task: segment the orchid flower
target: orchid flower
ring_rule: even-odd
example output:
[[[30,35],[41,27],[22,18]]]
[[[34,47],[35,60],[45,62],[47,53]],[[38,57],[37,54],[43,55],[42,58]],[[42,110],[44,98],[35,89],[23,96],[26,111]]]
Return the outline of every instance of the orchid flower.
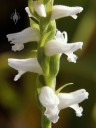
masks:
[[[12,46],[12,50],[15,51],[19,51],[23,49],[24,47],[24,43],[25,43],[33,41],[39,41],[40,35],[40,34],[39,30],[35,28],[30,27],[28,28],[27,28],[22,31],[17,33],[9,34],[7,35],[8,41],[10,41],[11,44],[15,44]]]
[[[39,96],[39,99],[41,103],[46,109],[44,113],[44,114],[51,122],[56,123],[58,121],[59,117],[58,115],[59,113],[58,104],[59,106],[59,99],[55,94],[55,93],[52,89],[47,86],[46,86],[42,88]]]
[[[68,93],[60,93],[56,95],[56,94],[53,89],[47,86],[45,86],[41,88],[41,91],[39,95],[39,99],[41,103],[46,109],[44,113],[44,114],[51,122],[56,123],[58,121],[59,117],[59,111],[65,108],[69,107],[75,110],[76,114],[76,116],[80,117],[81,115],[82,117],[83,108],[81,107],[79,107],[79,103],[80,103],[86,99],[88,99],[88,94],[89,96],[88,91],[87,93],[85,89],[81,89],[74,92]]]
[[[75,20],[77,17],[77,15],[75,14],[82,12],[83,10],[83,8],[81,7],[76,6],[78,7],[72,7],[60,5],[54,5],[53,7],[51,19],[53,20],[54,19],[58,19],[64,17],[70,16],[74,18]]]
[[[83,10],[83,8],[78,6],[74,7],[72,7],[61,5],[54,5],[52,9],[51,21],[52,20],[56,19],[54,20],[65,17],[70,16],[75,19],[77,19],[77,14],[82,12]],[[33,4],[34,9],[37,13],[38,15],[42,17],[46,17],[45,7],[44,6],[42,2],[40,1],[34,1]],[[31,13],[29,9],[28,8],[27,6],[26,10],[27,8],[26,12],[27,12],[29,17],[34,17]]]
[[[37,58],[22,59],[17,59],[9,58],[8,61],[8,65],[13,68],[17,70],[18,72],[19,73],[15,76],[14,81],[17,81],[23,74],[27,72],[31,72],[41,74],[43,74],[43,72],[37,60]]]
[[[55,39],[48,41],[45,46],[45,53],[47,56],[51,56],[59,53],[63,53],[67,55],[68,56],[67,59],[69,62],[73,62],[76,63],[77,56],[74,54],[72,53],[79,49],[82,49],[83,42],[68,43],[67,42],[67,33],[65,32],[61,33],[61,32],[57,30],[56,36]]]

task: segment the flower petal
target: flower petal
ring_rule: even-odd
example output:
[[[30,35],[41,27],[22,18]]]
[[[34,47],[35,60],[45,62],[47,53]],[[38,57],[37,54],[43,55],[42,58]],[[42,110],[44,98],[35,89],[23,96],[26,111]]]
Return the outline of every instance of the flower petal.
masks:
[[[77,15],[75,14],[82,12],[83,10],[83,8],[81,7],[72,7],[60,5],[56,5],[54,6],[53,7],[52,14],[51,18],[52,20],[57,19],[64,17],[70,16],[74,18],[75,20],[77,17]]]
[[[52,40],[47,42],[45,46],[45,53],[47,56],[51,56],[56,54],[63,53],[67,55],[68,56],[67,59],[69,62],[73,62],[76,63],[76,59],[79,58],[74,54],[72,53],[79,49],[82,49],[83,42],[68,43],[67,42],[68,38],[67,40],[67,33],[65,32],[61,33],[60,31],[57,31],[55,39]]]
[[[62,108],[70,107],[72,105],[77,104],[81,102],[86,99],[88,99],[88,94],[89,96],[88,91],[87,93],[85,89],[81,89],[74,92],[68,93],[60,93],[58,94],[59,102],[59,109],[64,109]]]
[[[24,71],[18,71],[18,74],[16,76],[15,74],[14,81],[16,81],[26,72]]]
[[[22,59],[17,59],[9,58],[8,61],[8,65],[13,68],[17,70],[18,70],[18,75],[15,76],[14,80],[16,81],[20,78],[23,73],[24,75],[24,73],[29,71],[30,72],[41,74],[43,74],[42,70],[37,60],[37,58]]]
[[[59,104],[59,100],[54,91],[55,90],[51,90],[53,89],[47,86],[45,86],[41,88],[41,93],[40,91],[39,99],[41,103],[43,106],[48,108],[49,107],[53,107],[58,105]]]
[[[33,15],[32,14],[29,9],[29,7],[25,7],[25,10],[28,15],[29,18],[31,18],[31,17],[38,21],[38,19]]]
[[[12,49],[13,51],[17,51],[18,50],[19,51],[23,49],[24,49],[24,44],[21,44],[19,43],[14,45],[13,44]]]
[[[33,1],[34,10],[35,10],[38,15],[42,17],[46,17],[46,13],[44,5],[42,2],[43,1]]]
[[[51,122],[56,123],[57,122],[59,118],[58,113],[59,115],[58,103],[59,105],[59,100],[53,89],[47,86],[44,87],[43,88],[42,86],[41,91],[39,95],[39,99],[41,103],[46,109],[44,113],[44,114]]]
[[[78,58],[75,54],[71,53],[69,54],[65,54],[68,56],[67,59],[69,62],[72,62],[76,63],[77,58]]]
[[[69,107],[75,110],[76,114],[76,116],[81,117],[82,116],[83,108],[81,106],[80,108],[78,104],[75,104],[70,106]]]
[[[30,11],[29,8],[30,7],[25,7],[25,11],[27,12],[29,18],[32,17],[33,17],[33,16]]]
[[[14,44],[14,46],[12,46],[12,50],[16,51],[17,49],[19,51],[23,49],[24,47],[24,45],[22,44],[33,41],[38,41],[40,37],[40,35],[39,30],[35,28],[30,27],[28,28],[27,28],[22,31],[17,33],[9,34],[7,35],[8,41],[10,41],[11,44]]]
[[[51,107],[53,108],[49,107],[48,110],[46,107],[46,112],[45,110],[44,114],[51,122],[56,123],[57,122],[59,118],[58,113],[59,115],[59,111],[57,107]]]

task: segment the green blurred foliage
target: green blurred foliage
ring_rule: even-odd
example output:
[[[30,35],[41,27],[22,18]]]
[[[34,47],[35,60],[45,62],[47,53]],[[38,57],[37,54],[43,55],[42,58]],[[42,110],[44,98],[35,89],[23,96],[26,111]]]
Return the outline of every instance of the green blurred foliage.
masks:
[[[89,99],[85,101],[80,105],[82,105],[84,109],[83,116],[80,118],[76,117],[74,111],[68,108],[64,110],[61,111],[60,116],[59,122],[57,124],[53,125],[53,128],[59,128],[57,127],[64,128],[78,128],[96,128],[96,0],[82,0],[84,1],[78,0],[79,1],[73,0],[63,0],[57,1],[59,0],[54,0],[56,4],[62,4],[70,6],[81,6],[85,7],[83,13],[79,14],[77,20],[75,20],[70,17],[64,18],[57,20],[57,28],[62,31],[67,31],[69,37],[68,41],[70,42],[83,41],[84,45],[82,51],[77,51],[76,54],[78,55],[78,59],[76,64],[70,63],[66,60],[66,56],[64,54],[61,58],[60,70],[58,75],[57,78],[57,88],[59,88],[61,84],[62,85],[71,82],[75,84],[71,86],[69,86],[63,89],[64,92],[70,92],[81,88],[85,88],[89,93]],[[37,107],[35,99],[35,86],[36,74],[31,73],[27,73],[23,75],[19,81],[15,82],[14,83],[13,79],[17,72],[13,69],[9,67],[7,63],[7,59],[12,57],[17,58],[23,58],[32,57],[32,53],[30,49],[36,49],[37,45],[34,43],[30,43],[25,45],[25,50],[22,52],[16,53],[9,51],[2,52],[0,55],[0,128],[40,128],[40,112],[38,108]],[[1,20],[3,18],[1,17],[0,17]],[[27,24],[28,26],[28,22],[27,20]],[[26,25],[22,27],[24,28]],[[2,8],[3,10],[3,5]]]

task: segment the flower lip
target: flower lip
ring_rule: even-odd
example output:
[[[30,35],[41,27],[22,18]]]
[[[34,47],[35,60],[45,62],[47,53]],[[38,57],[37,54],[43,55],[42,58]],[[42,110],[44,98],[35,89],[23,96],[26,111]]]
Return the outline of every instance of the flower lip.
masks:
[[[39,41],[40,37],[40,33],[39,30],[33,27],[29,27],[25,29],[20,32],[6,35],[6,37],[7,37],[9,42],[11,43],[9,44],[14,44],[14,46],[12,46],[12,50],[15,51],[19,51],[23,49],[24,47],[24,43],[35,41]]]
[[[37,18],[33,15],[32,14],[29,9],[29,7],[25,7],[25,10],[28,15],[29,18],[33,17],[31,18],[33,18],[38,22],[39,22]]]

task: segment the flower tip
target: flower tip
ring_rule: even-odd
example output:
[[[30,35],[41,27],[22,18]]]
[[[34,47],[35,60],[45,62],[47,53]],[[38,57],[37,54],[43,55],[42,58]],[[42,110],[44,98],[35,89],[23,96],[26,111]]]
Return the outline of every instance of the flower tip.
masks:
[[[32,16],[31,11],[30,13],[29,7],[25,7],[25,10],[28,15],[29,18],[33,17]]]
[[[72,18],[77,19],[77,15],[71,15]]]
[[[83,109],[82,107],[79,107],[79,109],[76,113],[77,118],[78,117],[81,117],[83,114],[82,115]]]
[[[44,12],[42,16],[42,17],[46,17],[46,13]]]
[[[89,93],[84,89],[82,89],[80,90],[82,95],[84,98],[84,99],[88,99]]]
[[[43,1],[34,1],[33,4],[34,4],[34,8],[37,14],[42,17],[46,17],[46,13],[44,5],[42,2]]]
[[[78,16],[76,14],[79,13],[81,13],[83,11],[83,7],[77,7],[76,13],[77,11],[77,13],[70,16],[73,17],[71,18],[77,19]]]
[[[86,92],[86,99],[88,99],[89,94],[90,93]]]
[[[78,10],[79,8],[79,13],[83,11],[83,7],[79,7]]]
[[[83,42],[78,42],[77,44],[80,50],[81,49],[82,51]]]
[[[17,80],[21,77],[17,75],[14,77],[14,81],[19,81]]]

